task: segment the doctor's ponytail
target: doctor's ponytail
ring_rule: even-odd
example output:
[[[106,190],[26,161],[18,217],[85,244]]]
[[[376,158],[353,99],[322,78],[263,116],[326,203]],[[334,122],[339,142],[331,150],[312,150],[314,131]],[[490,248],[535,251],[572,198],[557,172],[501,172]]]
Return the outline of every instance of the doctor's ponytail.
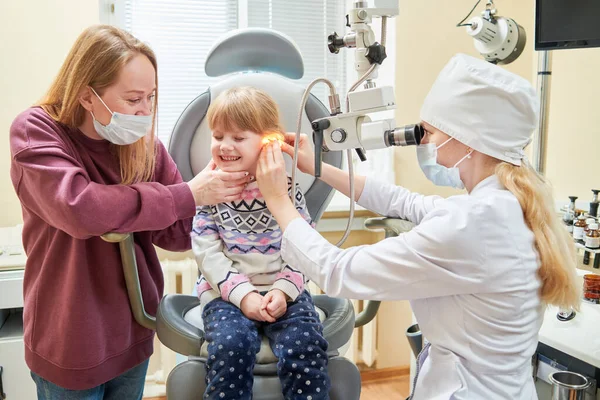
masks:
[[[560,307],[579,309],[581,295],[576,274],[577,256],[575,247],[572,239],[554,211],[554,202],[550,186],[530,165],[525,162],[519,167],[502,161],[496,168],[495,172],[500,181],[518,200],[523,210],[525,222],[535,235],[535,245],[538,252],[541,264],[538,273],[542,283],[541,292],[542,302]]]

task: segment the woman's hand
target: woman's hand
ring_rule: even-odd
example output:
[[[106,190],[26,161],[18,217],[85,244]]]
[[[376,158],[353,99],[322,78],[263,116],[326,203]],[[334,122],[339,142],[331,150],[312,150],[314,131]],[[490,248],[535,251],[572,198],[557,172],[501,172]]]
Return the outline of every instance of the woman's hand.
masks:
[[[291,221],[297,218],[302,218],[288,195],[288,182],[285,164],[279,143],[275,141],[264,147],[261,152],[257,166],[256,175],[257,180],[260,191],[266,202],[269,210],[277,222],[282,232],[286,230]]]
[[[257,164],[256,175],[257,182],[261,193],[267,203],[276,201],[288,197],[288,182],[285,163],[281,149],[278,141],[273,141],[263,147]]]
[[[314,176],[314,153],[308,137],[306,134],[301,134],[298,146],[298,168],[305,173]],[[285,133],[285,142],[281,146],[281,150],[289,155],[293,158],[294,152],[294,145],[296,136],[295,133]]]
[[[232,172],[216,171],[216,165],[212,159],[205,169],[188,182],[190,188],[197,206],[210,205],[238,200],[247,183],[251,180],[247,172]]]

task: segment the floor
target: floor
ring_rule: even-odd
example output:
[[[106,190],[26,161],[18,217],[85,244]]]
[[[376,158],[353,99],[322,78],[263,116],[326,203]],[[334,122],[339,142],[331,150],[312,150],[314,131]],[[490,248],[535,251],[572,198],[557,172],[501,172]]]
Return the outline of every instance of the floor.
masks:
[[[361,400],[405,400],[409,395],[409,376],[407,375],[398,377],[394,377],[387,379],[370,381],[363,384],[361,396]],[[153,398],[144,398],[144,400],[166,400],[166,397],[155,397]]]
[[[361,400],[404,400],[410,395],[409,390],[409,375],[404,375],[404,376],[392,378],[384,380],[379,380],[363,383],[361,395]]]

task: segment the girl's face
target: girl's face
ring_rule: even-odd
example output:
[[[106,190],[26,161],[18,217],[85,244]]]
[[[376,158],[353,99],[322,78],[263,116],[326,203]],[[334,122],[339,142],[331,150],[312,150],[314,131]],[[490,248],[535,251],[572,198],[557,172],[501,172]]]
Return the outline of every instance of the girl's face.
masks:
[[[228,131],[214,128],[211,143],[211,153],[214,161],[219,169],[228,172],[234,172],[245,171],[255,176],[256,167],[259,156],[262,149],[262,136],[257,133],[249,131]]]

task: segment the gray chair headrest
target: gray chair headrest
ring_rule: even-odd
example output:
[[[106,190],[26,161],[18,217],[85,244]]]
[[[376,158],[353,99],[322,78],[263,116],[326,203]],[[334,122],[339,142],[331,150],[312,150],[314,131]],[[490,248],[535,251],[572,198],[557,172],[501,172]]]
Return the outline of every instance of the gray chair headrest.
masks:
[[[298,47],[291,38],[284,34],[270,29],[260,28],[246,28],[232,31],[217,41],[209,51],[205,64],[205,71],[208,76],[215,77],[237,72],[257,71],[274,73],[292,79],[299,79],[303,77],[304,69],[302,57]]]

